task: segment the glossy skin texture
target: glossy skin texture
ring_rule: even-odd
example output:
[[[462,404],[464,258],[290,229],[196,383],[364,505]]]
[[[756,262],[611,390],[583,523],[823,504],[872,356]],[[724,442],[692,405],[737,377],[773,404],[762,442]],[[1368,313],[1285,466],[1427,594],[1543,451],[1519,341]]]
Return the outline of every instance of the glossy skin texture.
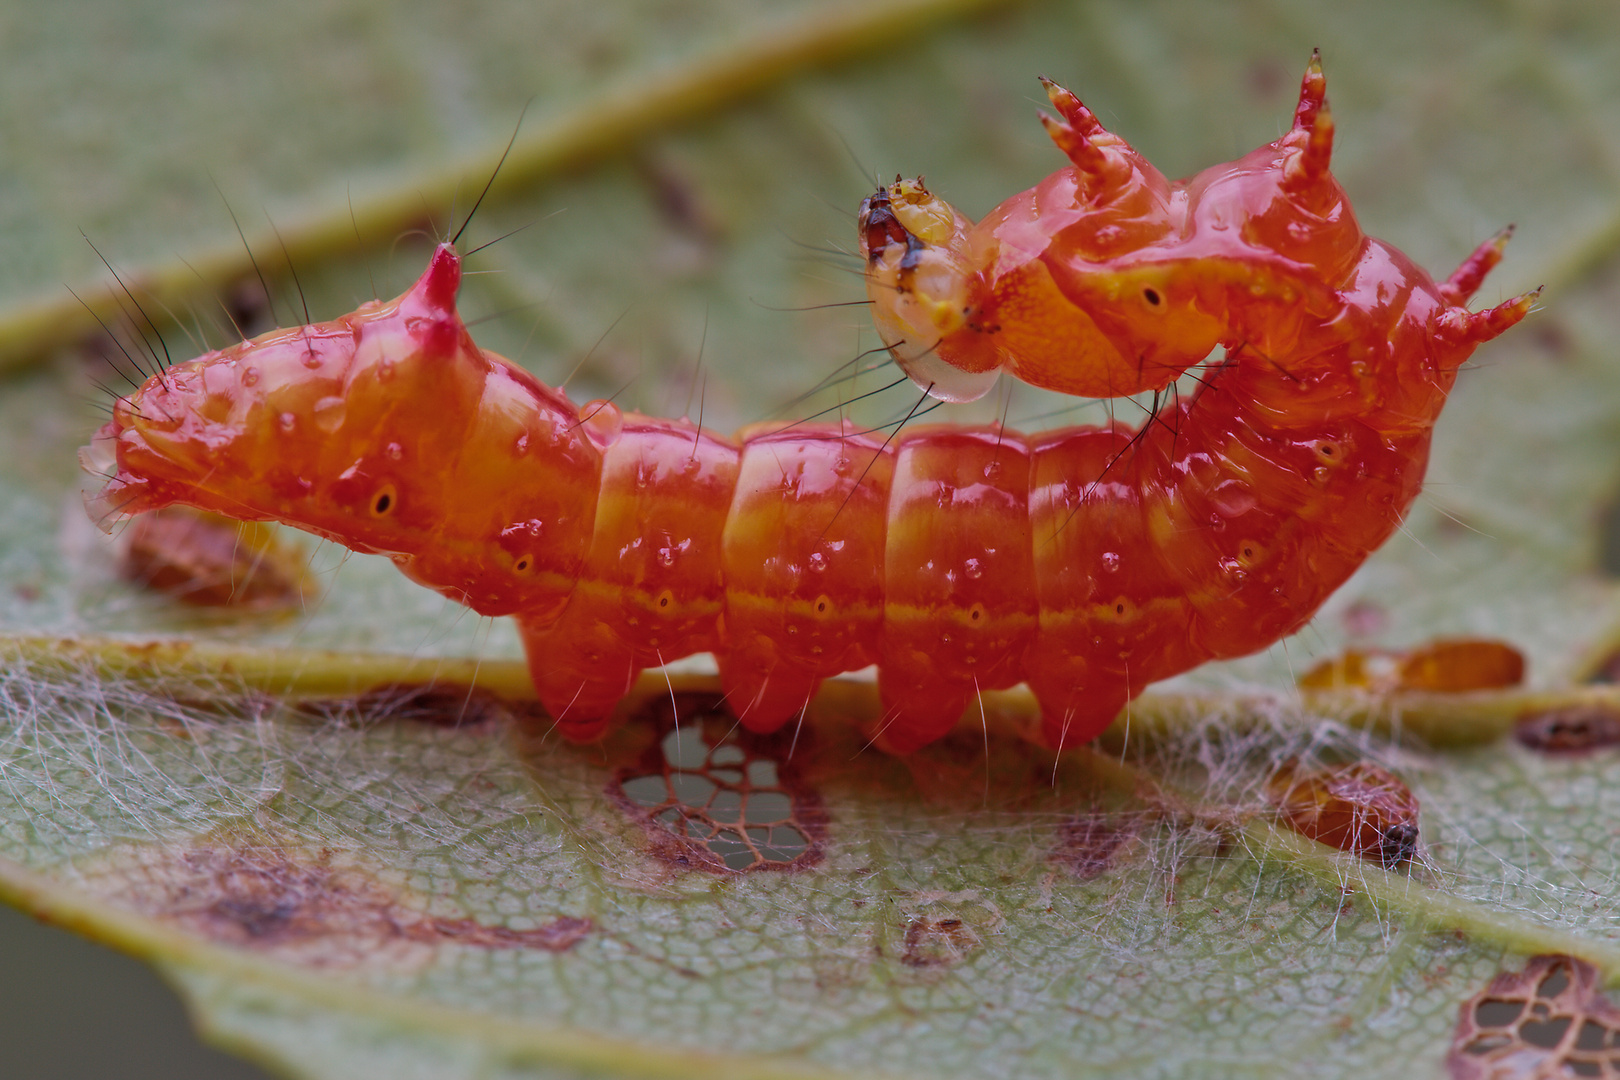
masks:
[[[876,663],[886,715],[873,733],[879,746],[903,754],[945,734],[981,691],[1027,681],[1041,702],[1043,738],[1058,748],[1094,737],[1148,684],[1215,658],[1253,653],[1297,629],[1394,529],[1421,486],[1433,422],[1471,349],[1525,315],[1528,297],[1473,316],[1460,306],[1501,252],[1488,243],[1439,287],[1390,247],[1362,238],[1325,169],[1312,176],[1310,221],[1286,178],[1302,149],[1268,148],[1173,192],[1113,137],[1095,136],[1104,175],[1126,178],[1105,209],[1065,212],[1090,251],[1106,261],[1041,262],[1049,283],[1019,294],[1049,301],[1061,287],[1074,318],[1022,308],[996,332],[1040,344],[1056,325],[1085,341],[1144,343],[1173,374],[1234,334],[1227,364],[1137,432],[1119,425],[1022,435],[995,427],[906,429],[889,443],[826,424],[752,431],[731,442],[682,421],[628,415],[600,402],[579,407],[502,358],[478,349],[454,310],[461,262],[445,244],[411,291],[327,323],[276,332],[173,368],[119,403],[85,454],[87,467],[110,478],[90,509],[101,522],[179,502],[242,519],[277,519],[394,560],[407,575],[484,614],[517,616],[540,697],[570,738],[595,738],[640,669],[704,650],[716,654],[730,705],[746,727],[769,731],[798,718],[822,677]],[[884,218],[874,196],[862,219],[897,274],[908,257],[940,282],[973,261],[959,217],[928,202]],[[1181,197],[1185,223],[1214,220],[1221,185],[1234,186],[1256,223],[1242,246],[1214,249],[1197,226],[1172,243],[1162,216]],[[1151,320],[1133,315],[1151,288],[1160,300]],[[903,215],[939,242],[932,248],[900,225]],[[1070,357],[1055,351],[1038,360],[1061,375]],[[932,319],[946,309],[921,305],[900,314]]]

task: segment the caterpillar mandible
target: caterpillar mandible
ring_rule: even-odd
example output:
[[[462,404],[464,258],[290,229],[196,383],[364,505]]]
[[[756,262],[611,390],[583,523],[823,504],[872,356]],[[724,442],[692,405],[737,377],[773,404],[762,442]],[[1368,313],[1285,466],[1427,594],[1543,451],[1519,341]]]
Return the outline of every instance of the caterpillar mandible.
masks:
[[[945,734],[980,691],[1028,682],[1042,705],[1042,737],[1056,748],[1094,737],[1147,684],[1207,661],[1257,651],[1297,628],[1393,529],[1420,488],[1432,426],[1458,368],[1475,346],[1523,318],[1533,295],[1473,315],[1460,305],[1501,252],[1485,245],[1441,287],[1389,247],[1364,239],[1348,267],[1267,251],[1245,279],[1245,253],[1267,239],[1263,229],[1230,251],[1192,227],[1178,241],[1122,228],[1109,263],[1042,264],[1066,304],[1118,338],[1178,359],[1205,337],[1228,344],[1228,362],[1138,432],[1117,424],[1023,435],[994,426],[913,428],[886,443],[841,424],[752,429],[729,441],[688,422],[621,413],[608,402],[579,406],[507,360],[477,347],[456,311],[461,259],[447,242],[408,292],[328,322],[272,332],[160,372],[124,399],[81,455],[87,470],[107,478],[88,506],[101,524],[178,502],[246,520],[279,520],[394,561],[406,575],[488,616],[516,616],[539,697],[569,738],[594,739],[640,670],[696,652],[714,653],[730,706],[747,728],[772,731],[801,714],[823,677],[876,663],[886,715],[873,738],[888,751],[907,753]],[[861,225],[874,266],[894,277],[888,299],[911,297],[924,269],[956,262],[993,286],[999,257],[976,268],[956,216],[942,234],[913,230],[901,189],[868,200]],[[1003,304],[993,336],[1039,341],[1047,315]],[[1158,289],[1165,316],[1155,324],[1114,303]],[[1355,226],[1342,199],[1339,219],[1290,218],[1344,235]],[[1309,153],[1326,118],[1319,90],[1306,122]],[[1056,351],[1040,362],[1062,377],[1074,358]],[[1069,122],[1105,155],[1127,152]],[[1296,154],[1264,151],[1282,173]],[[1212,205],[1187,220],[1218,220]]]

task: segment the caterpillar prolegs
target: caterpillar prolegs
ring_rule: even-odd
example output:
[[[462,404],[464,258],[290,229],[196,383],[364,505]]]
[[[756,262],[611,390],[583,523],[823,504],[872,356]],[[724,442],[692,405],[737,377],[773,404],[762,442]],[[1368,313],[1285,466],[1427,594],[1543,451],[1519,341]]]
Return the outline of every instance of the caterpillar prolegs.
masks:
[[[445,243],[407,293],[327,322],[277,331],[169,368],[123,399],[82,456],[107,481],[89,507],[101,524],[177,502],[247,520],[279,520],[394,561],[406,575],[486,615],[516,616],[541,700],[571,739],[595,738],[639,671],[702,650],[716,655],[729,704],[746,727],[770,731],[798,717],[823,677],[876,663],[886,714],[874,737],[886,749],[904,754],[948,732],[979,691],[1028,682],[1042,705],[1042,736],[1056,747],[1093,737],[1147,684],[1214,658],[1249,654],[1297,628],[1393,529],[1420,488],[1432,426],[1458,367],[1477,344],[1523,318],[1529,296],[1476,315],[1459,306],[1500,253],[1489,244],[1439,287],[1391,248],[1365,239],[1334,277],[1293,249],[1268,254],[1245,285],[1242,251],[1224,251],[1192,228],[1175,244],[1121,230],[1112,262],[1042,263],[1057,295],[1113,341],[1160,347],[1169,371],[1205,337],[1227,344],[1228,362],[1138,432],[1117,424],[1023,435],[997,426],[909,428],[887,443],[842,424],[757,428],[727,440],[687,422],[622,413],[607,402],[579,405],[475,343],[456,311],[461,258]],[[950,245],[964,232],[954,212],[944,245],[894,206],[911,191],[899,184],[867,202],[861,227],[883,296],[904,301],[939,251],[993,291],[1001,257],[980,264]],[[1316,146],[1326,113],[1319,97],[1304,125],[1268,150],[1276,172]],[[991,339],[1040,338],[1044,313],[1000,302]],[[1099,148],[1107,173],[1129,150],[1082,125],[1075,101],[1064,138]],[[1116,305],[1160,289],[1162,333]],[[950,360],[943,338],[924,349],[890,339],[903,366]],[[1055,349],[1041,362],[1060,373],[1076,361]],[[1331,229],[1355,228],[1346,204]],[[1328,183],[1324,150],[1312,183]]]

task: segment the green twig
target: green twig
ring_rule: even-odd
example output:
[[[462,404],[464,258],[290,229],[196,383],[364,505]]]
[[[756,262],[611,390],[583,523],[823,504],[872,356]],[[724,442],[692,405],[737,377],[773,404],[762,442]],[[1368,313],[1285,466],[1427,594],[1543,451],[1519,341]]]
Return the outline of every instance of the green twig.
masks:
[[[350,696],[386,687],[436,685],[480,688],[510,700],[536,700],[525,662],[514,660],[410,657],[401,655],[222,645],[203,641],[136,641],[91,637],[68,638],[0,634],[0,661],[185,687],[217,687],[301,698]],[[1596,708],[1620,712],[1620,686],[1591,685],[1550,691],[1503,690],[1456,694],[1397,694],[1378,696],[1351,691],[1306,694],[1150,693],[1140,696],[1101,738],[1102,747],[1118,754],[1128,740],[1133,751],[1166,742],[1216,715],[1228,729],[1272,718],[1307,724],[1325,719],[1391,736],[1410,736],[1434,748],[1459,748],[1492,742],[1507,734],[1521,717],[1565,709]],[[961,719],[964,727],[1040,742],[1040,709],[1033,695],[1023,687],[986,693]],[[874,682],[855,679],[827,679],[806,717],[811,723],[856,724],[879,719],[884,712]],[[718,678],[704,672],[644,672],[624,704],[624,712],[671,692],[720,693]]]

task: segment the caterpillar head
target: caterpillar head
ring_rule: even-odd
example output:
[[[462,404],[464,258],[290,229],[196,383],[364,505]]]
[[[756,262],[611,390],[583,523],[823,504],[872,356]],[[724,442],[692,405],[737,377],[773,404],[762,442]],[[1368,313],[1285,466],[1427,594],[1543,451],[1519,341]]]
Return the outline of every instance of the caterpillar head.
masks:
[[[508,363],[477,349],[455,309],[461,260],[449,245],[441,245],[420,281],[393,302],[373,302],[330,322],[277,331],[168,369],[116,404],[113,417],[80,455],[85,468],[106,481],[88,500],[89,513],[104,528],[137,513],[180,502],[242,520],[276,520],[313,532],[358,551],[389,555],[409,575],[490,615],[554,591],[548,554],[590,524],[594,473],[601,456],[578,429],[576,411],[562,398]]]
[[[921,179],[898,179],[862,201],[858,221],[867,290],[878,331],[896,364],[933,397],[952,402],[972,401],[984,395],[995,382],[1002,361],[991,337],[983,333],[976,320],[984,299],[984,275],[975,266],[971,223],[926,189]]]

